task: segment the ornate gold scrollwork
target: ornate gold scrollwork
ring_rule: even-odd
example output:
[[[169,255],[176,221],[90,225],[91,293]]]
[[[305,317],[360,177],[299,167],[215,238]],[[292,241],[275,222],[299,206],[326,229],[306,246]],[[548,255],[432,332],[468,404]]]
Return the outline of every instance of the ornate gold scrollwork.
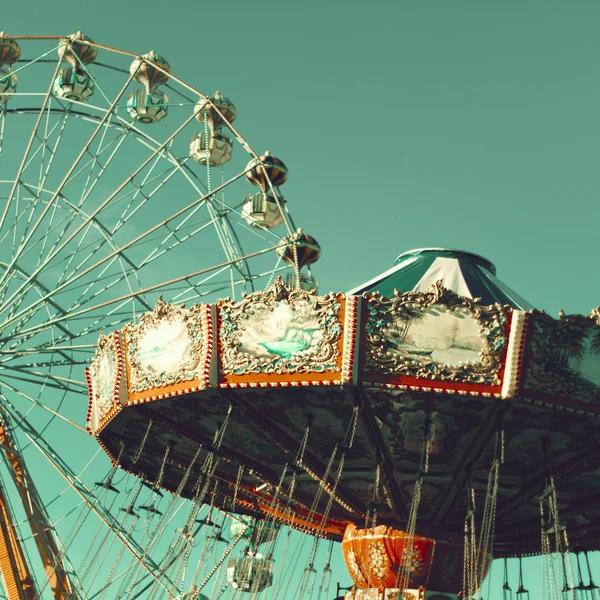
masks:
[[[98,347],[94,358],[91,363],[90,372],[92,380],[93,402],[96,407],[98,419],[99,421],[103,419],[113,407],[115,403],[114,396],[117,383],[118,368],[117,353],[114,335],[105,335],[101,329],[97,345]]]
[[[156,387],[162,387],[199,378],[198,368],[202,360],[205,341],[205,327],[203,305],[194,305],[189,309],[169,304],[159,298],[153,311],[142,316],[137,324],[131,324],[126,326],[124,331],[127,344],[127,356],[129,365],[128,382],[130,392],[137,392]],[[140,358],[140,344],[147,335],[163,324],[168,324],[176,327],[180,324],[180,342],[186,349],[177,365],[172,368],[157,369]],[[167,345],[173,342],[170,338],[162,341]]]
[[[510,307],[496,304],[488,306],[482,305],[475,299],[463,297],[446,288],[438,281],[426,292],[411,292],[401,295],[395,290],[394,298],[389,299],[378,293],[363,295],[368,301],[368,320],[365,328],[367,343],[365,365],[366,370],[383,374],[396,374],[433,380],[496,385],[500,384],[501,357],[507,343],[505,325]],[[475,359],[462,364],[448,364],[432,359],[433,351],[414,349],[405,349],[406,333],[411,325],[436,316],[443,311],[462,319],[474,319],[478,328],[478,348],[471,350]]]
[[[271,373],[302,373],[335,371],[339,369],[338,360],[340,354],[339,343],[342,334],[341,305],[338,295],[317,296],[303,290],[289,288],[278,277],[268,291],[252,293],[239,302],[229,299],[219,301],[221,361],[224,374]]]
[[[588,318],[592,319],[595,323],[595,324],[600,326],[600,306],[595,309],[589,313]]]

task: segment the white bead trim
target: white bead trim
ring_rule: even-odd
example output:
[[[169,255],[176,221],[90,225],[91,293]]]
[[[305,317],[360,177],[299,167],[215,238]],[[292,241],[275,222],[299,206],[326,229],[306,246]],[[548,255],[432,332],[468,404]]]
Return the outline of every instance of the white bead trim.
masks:
[[[519,381],[522,360],[526,318],[527,313],[520,311],[513,310],[512,315],[511,329],[509,337],[502,389],[501,398],[512,398],[515,396]]]

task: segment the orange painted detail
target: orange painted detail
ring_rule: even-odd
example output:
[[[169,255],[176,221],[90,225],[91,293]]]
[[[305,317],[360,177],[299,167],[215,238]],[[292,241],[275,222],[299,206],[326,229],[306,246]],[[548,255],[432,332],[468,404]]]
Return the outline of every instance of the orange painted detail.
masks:
[[[344,559],[350,575],[357,587],[364,589],[369,588],[398,588],[402,575],[401,570],[405,568],[408,575],[407,587],[414,588],[427,586],[435,548],[435,540],[416,535],[412,536],[412,548],[408,533],[382,525],[366,529],[359,529],[351,523],[346,529],[342,543]]]
[[[75,597],[61,558],[61,553],[54,537],[40,497],[31,479],[28,475],[26,469],[14,444],[10,433],[5,424],[0,422],[0,444],[10,466],[11,474],[18,491],[32,531],[48,580],[50,588],[56,600],[70,600]],[[12,519],[9,512],[2,512],[2,528],[13,529]],[[29,596],[14,596],[14,598],[29,598]],[[1,567],[4,575],[4,563]]]
[[[459,544],[452,544],[414,535],[411,548],[409,535],[405,532],[381,525],[374,528],[358,529],[353,523],[347,527],[341,546],[344,558],[348,571],[357,587],[362,589],[377,588],[396,588],[402,585],[403,570],[408,575],[407,588],[422,588],[441,593],[460,594],[462,587],[463,563],[463,547]],[[491,556],[485,567],[480,579],[484,579],[491,565]]]
[[[38,597],[21,544],[15,532],[14,521],[5,494],[4,489],[0,486],[0,570],[8,600],[32,600]]]
[[[259,386],[277,383],[282,384],[288,383],[297,384],[317,385],[321,382],[326,385],[339,385],[342,369],[342,363],[344,347],[344,336],[340,334],[337,344],[338,355],[337,360],[337,368],[333,371],[321,372],[315,371],[311,372],[293,373],[247,373],[239,375],[235,374],[226,374],[222,372],[220,360],[218,366],[219,373],[218,378],[219,384],[225,387],[236,387],[236,384],[247,384]],[[337,299],[341,305],[339,316],[339,323],[344,324],[346,305],[346,300],[343,294],[338,294]],[[217,303],[218,310],[217,315],[217,331],[221,329],[222,324],[220,304]],[[218,348],[218,355],[221,356],[222,350],[220,336],[216,336]]]
[[[307,508],[296,505],[293,512],[285,508],[270,495],[261,493],[245,486],[240,486],[239,490],[251,497],[255,498],[254,502],[237,498],[236,503],[242,508],[256,513],[258,509],[266,516],[288,525],[293,528],[307,532],[321,537],[339,539],[346,528],[347,523],[331,519],[324,519],[320,513],[312,512]],[[230,489],[234,490],[234,484],[230,484]],[[284,503],[285,498],[281,498]]]
[[[198,378],[158,387],[150,387],[141,391],[134,391],[129,388],[131,377],[131,367],[129,357],[129,346],[126,333],[131,324],[126,326],[123,331],[124,365],[124,370],[126,377],[126,406],[160,400],[200,391],[210,386],[210,371],[213,349],[213,329],[211,309],[209,305],[204,305],[203,322],[203,328],[204,338],[202,342],[202,354],[198,368]],[[103,421],[102,428],[110,421],[114,414],[113,413]]]
[[[313,535],[327,538],[334,537],[339,537],[344,529],[344,523],[339,522],[328,519],[322,525],[321,520],[321,515],[315,513],[309,520],[308,514],[304,515],[297,509],[291,514],[281,509],[272,507],[259,501],[259,507],[264,514],[283,522],[293,528],[308,532]]]

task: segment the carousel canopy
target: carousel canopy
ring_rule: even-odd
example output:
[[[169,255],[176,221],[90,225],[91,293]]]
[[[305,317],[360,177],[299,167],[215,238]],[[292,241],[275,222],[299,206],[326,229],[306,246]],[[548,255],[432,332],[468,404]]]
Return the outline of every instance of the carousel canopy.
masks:
[[[413,291],[422,292],[429,288],[440,279],[445,287],[462,296],[469,298],[480,298],[482,303],[487,305],[497,303],[526,311],[535,308],[497,278],[495,266],[488,260],[476,254],[464,251],[436,248],[411,250],[400,255],[397,259],[394,267],[349,292],[358,295],[364,292],[379,292],[385,296],[392,297],[395,288],[402,294]]]
[[[158,301],[155,308],[119,331],[101,334],[96,355],[86,373],[89,395],[87,426],[115,464],[151,485],[238,515],[285,524],[320,537],[343,540],[348,523],[371,531],[370,522],[384,527],[393,567],[404,552],[403,540],[390,529],[423,536],[421,563],[428,565],[430,540],[435,540],[439,572],[449,576],[433,584],[413,578],[413,585],[457,593],[461,586],[465,519],[494,542],[494,557],[505,557],[545,552],[541,545],[541,503],[567,528],[570,547],[580,551],[600,549],[600,498],[597,473],[600,467],[600,307],[587,316],[562,314],[557,321],[544,312],[520,310],[528,305],[495,279],[493,264],[464,252],[429,250],[405,254],[396,268],[356,292],[389,285],[391,291],[323,295],[288,287],[278,278],[266,291],[187,307]],[[382,569],[377,578],[354,575],[354,581],[377,588],[394,583]],[[430,262],[409,286],[402,277],[421,262]],[[363,554],[362,533],[348,547],[359,562]],[[488,558],[485,549],[478,573],[484,573]],[[231,568],[254,569],[250,560]],[[554,522],[552,532],[562,531]]]

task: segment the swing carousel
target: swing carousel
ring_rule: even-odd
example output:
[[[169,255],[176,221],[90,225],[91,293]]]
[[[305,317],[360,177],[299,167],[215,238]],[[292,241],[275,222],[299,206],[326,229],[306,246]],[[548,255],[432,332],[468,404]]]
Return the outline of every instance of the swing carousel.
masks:
[[[242,557],[229,562],[228,579],[242,591],[258,592],[272,583],[272,543],[283,524],[315,537],[339,541],[354,586],[345,595],[356,599],[399,598],[476,597],[493,559],[541,555],[549,586],[573,597],[597,597],[586,552],[600,549],[600,510],[597,472],[600,467],[600,310],[555,319],[532,306],[497,278],[493,263],[475,254],[444,249],[421,249],[402,254],[392,268],[350,292],[321,294],[276,280],[266,291],[187,307],[159,300],[152,312],[101,338],[88,376],[89,392],[88,429],[115,464],[149,484],[235,516],[233,535],[246,536],[251,521],[257,528]],[[283,240],[282,255],[304,264],[319,257],[315,240],[300,232]],[[268,183],[271,165],[265,157],[258,161],[252,177]],[[527,600],[522,575],[520,571],[517,598]],[[513,591],[505,577],[504,598]]]
[[[0,573],[8,600],[64,599],[229,600],[244,595],[300,600],[328,598],[333,548],[339,543],[352,583],[345,600],[458,600],[459,596],[477,600],[493,559],[504,560],[503,600],[513,600],[508,562],[541,555],[545,599],[599,600],[588,552],[600,549],[600,445],[600,311],[554,318],[536,309],[497,278],[493,263],[472,253],[443,249],[419,249],[401,255],[393,267],[352,291],[319,295],[311,267],[320,257],[319,242],[295,225],[281,190],[289,175],[285,162],[268,152],[257,153],[239,131],[237,107],[219,91],[207,96],[185,81],[166,59],[154,51],[138,54],[95,42],[80,32],[65,36],[0,36],[0,313],[1,317],[0,466]],[[530,600],[521,567],[515,600]],[[305,540],[310,541],[304,570],[299,562]],[[80,425],[85,396],[88,404],[86,428]]]

